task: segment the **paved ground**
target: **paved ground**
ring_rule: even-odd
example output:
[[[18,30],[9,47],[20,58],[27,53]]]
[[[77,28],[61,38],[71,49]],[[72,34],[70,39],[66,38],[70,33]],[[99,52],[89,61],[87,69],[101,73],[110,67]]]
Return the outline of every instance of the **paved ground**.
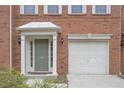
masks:
[[[122,79],[118,77],[115,75],[68,75],[69,85],[70,88],[124,88],[124,79]]]

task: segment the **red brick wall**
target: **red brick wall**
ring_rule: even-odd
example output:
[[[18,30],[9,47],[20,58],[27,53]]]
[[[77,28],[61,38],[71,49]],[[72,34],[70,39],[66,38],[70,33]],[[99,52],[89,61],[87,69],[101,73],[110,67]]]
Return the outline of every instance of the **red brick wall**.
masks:
[[[121,49],[121,71],[123,75],[124,73],[124,44]],[[124,38],[123,39],[124,41]]]
[[[121,29],[123,35],[124,32],[124,6],[121,6]],[[124,75],[124,44],[123,45],[121,49],[121,70]],[[124,43],[124,34],[122,37],[122,42]]]
[[[121,29],[123,33],[124,31],[124,5],[122,5],[121,8]]]
[[[9,6],[0,6],[0,68],[4,69],[9,67]]]
[[[20,15],[19,10],[19,6],[13,6],[13,66],[18,69],[20,69],[20,46],[18,43],[18,34],[15,28],[26,23],[36,21],[40,22],[49,21],[54,23],[62,28],[62,34],[59,34],[58,39],[58,56],[57,54],[58,73],[67,73],[68,71],[68,42],[67,35],[70,34],[89,34],[87,33],[96,34],[112,34],[112,37],[110,41],[110,59],[109,68],[110,74],[118,74],[120,70],[120,42],[121,38],[120,31],[120,6],[112,6],[112,11],[111,15],[93,15],[91,9],[92,11],[92,7],[91,6],[87,6],[87,14],[85,15],[68,15],[67,6],[63,6],[63,13],[60,15],[53,15],[55,16],[49,15],[44,15],[43,10],[43,6],[39,6],[39,14],[34,16],[34,15],[32,16]],[[60,37],[64,37],[64,44],[62,47],[60,44]]]

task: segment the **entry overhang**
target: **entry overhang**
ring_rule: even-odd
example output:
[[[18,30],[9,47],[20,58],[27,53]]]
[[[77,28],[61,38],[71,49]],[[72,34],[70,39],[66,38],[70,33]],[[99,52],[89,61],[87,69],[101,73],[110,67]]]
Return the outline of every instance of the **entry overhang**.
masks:
[[[17,28],[18,31],[24,31],[37,30],[42,30],[40,31],[45,30],[49,30],[53,31],[53,30],[57,32],[60,32],[60,27],[56,25],[51,22],[32,22],[28,23],[18,27]]]
[[[54,56],[52,60],[53,60],[53,64],[52,75],[57,75],[57,33],[61,32],[60,31],[60,27],[50,22],[32,22],[25,24],[21,26],[17,27],[17,29],[20,33],[21,41],[21,73],[25,75],[28,75],[27,69],[29,68],[27,67],[31,65],[27,65],[25,64],[29,62],[30,64],[30,57],[29,53],[30,49],[30,43],[31,39],[33,40],[38,39],[42,39],[46,38],[53,42],[53,51],[52,49],[53,53],[53,57]],[[48,38],[49,36],[50,38],[50,39]],[[49,45],[50,47],[50,44]]]

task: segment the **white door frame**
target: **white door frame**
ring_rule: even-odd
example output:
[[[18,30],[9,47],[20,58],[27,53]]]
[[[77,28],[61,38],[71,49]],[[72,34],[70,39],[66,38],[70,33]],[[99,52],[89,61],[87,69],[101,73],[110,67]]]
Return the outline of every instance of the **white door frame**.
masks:
[[[51,39],[53,42],[53,48],[54,46],[53,51],[53,64],[52,75],[57,75],[57,33],[55,32],[49,32],[51,33],[45,32],[41,32],[40,34],[36,32],[31,32],[31,35],[28,31],[27,33],[25,32],[23,33],[22,31],[21,36],[21,74],[27,75],[28,73],[26,71],[26,60],[27,62],[26,57],[27,57],[26,52],[26,41],[27,43],[26,37],[31,36],[33,37],[38,36],[36,37],[41,36],[39,37],[51,36],[52,38]]]

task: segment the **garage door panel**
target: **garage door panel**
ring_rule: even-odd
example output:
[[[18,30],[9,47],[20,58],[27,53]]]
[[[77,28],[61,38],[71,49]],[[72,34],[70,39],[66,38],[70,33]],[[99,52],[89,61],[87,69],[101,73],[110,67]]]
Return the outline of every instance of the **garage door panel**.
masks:
[[[86,68],[82,69],[73,69],[72,72],[68,73],[71,74],[83,74],[81,73],[85,74],[105,74],[107,73],[102,71],[105,69],[96,69],[98,68],[90,69],[90,70]],[[78,70],[83,70],[81,72]],[[88,72],[86,71],[89,70]],[[96,72],[97,70],[97,73]]]
[[[69,42],[69,73],[82,74],[107,74],[107,68],[108,66],[107,67],[108,57],[107,59],[108,55],[107,56],[108,52],[108,49],[107,42],[91,42],[71,41],[73,42]]]
[[[87,74],[92,73],[93,74],[106,74],[106,70],[105,72],[104,68],[100,67],[102,68],[99,68],[93,67],[89,69],[88,67],[80,67],[71,69],[70,68],[71,72],[69,73],[73,73],[76,74],[74,73]],[[96,72],[97,70],[97,73]]]
[[[70,65],[72,69],[75,68],[83,68],[85,67],[90,68],[88,67],[94,68],[92,67],[96,68],[102,68],[102,67],[106,68],[106,65],[104,64],[97,64],[97,65],[93,63],[85,63],[83,64],[79,64],[82,66],[76,65],[78,64],[72,65]],[[98,66],[99,67],[97,67],[97,66]]]

